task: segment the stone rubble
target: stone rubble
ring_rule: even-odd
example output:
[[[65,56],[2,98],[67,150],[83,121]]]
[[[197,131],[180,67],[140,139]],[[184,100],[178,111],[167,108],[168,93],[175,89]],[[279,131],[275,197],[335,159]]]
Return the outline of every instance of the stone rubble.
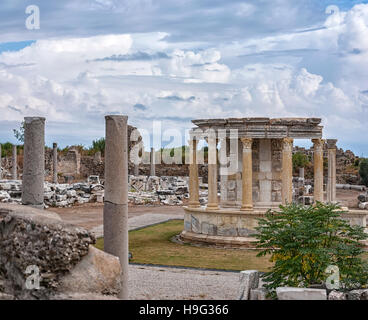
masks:
[[[137,205],[151,204],[152,205],[157,204],[174,206],[177,205],[183,205],[183,200],[189,198],[188,187],[188,177],[179,177],[165,176],[161,177],[151,176],[131,176],[129,178],[129,190],[128,195],[129,203]],[[56,184],[48,182],[44,182],[44,201],[45,207],[69,207],[74,205],[95,202],[104,202],[104,182],[100,180],[98,176],[90,176],[86,182],[81,182],[70,184]],[[22,180],[0,180],[0,203],[10,203],[21,204],[22,188]],[[207,200],[207,191],[205,185],[201,185],[200,200],[201,204],[206,204]]]

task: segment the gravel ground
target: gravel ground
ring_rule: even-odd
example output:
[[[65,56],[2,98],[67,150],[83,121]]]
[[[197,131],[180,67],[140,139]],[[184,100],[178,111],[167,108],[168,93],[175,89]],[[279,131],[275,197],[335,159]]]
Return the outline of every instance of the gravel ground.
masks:
[[[212,300],[236,300],[238,295],[239,287],[239,272],[234,272],[212,271],[193,269],[160,267],[156,266],[130,265],[129,270],[129,285],[130,299],[135,300],[201,300],[205,299]]]

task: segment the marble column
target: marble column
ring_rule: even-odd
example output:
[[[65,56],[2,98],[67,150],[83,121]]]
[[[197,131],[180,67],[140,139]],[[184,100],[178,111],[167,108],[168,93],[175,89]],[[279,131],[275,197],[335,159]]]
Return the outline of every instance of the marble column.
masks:
[[[58,163],[57,156],[57,143],[53,143],[53,183],[56,184],[58,183],[58,175],[57,164]]]
[[[197,153],[197,145],[198,141],[194,137],[189,140],[189,154],[190,158],[189,167],[189,208],[196,208],[200,207],[199,196],[199,185],[198,176]]]
[[[305,169],[306,168],[303,167],[299,168],[299,178],[300,178],[304,180],[305,176]]]
[[[128,144],[127,135],[128,133],[127,116],[113,115],[109,115],[105,117],[106,123],[105,169],[105,190],[103,216],[104,227],[104,251],[113,255],[119,257],[122,271],[121,280],[121,289],[119,293],[119,299],[128,300],[128,267],[129,263],[128,236]]]
[[[314,201],[317,202],[315,201],[323,202],[324,198],[323,191],[323,150],[324,140],[320,139],[312,139],[312,141],[314,145],[314,157],[313,155],[314,163]]]
[[[335,203],[336,201],[336,144],[337,140],[335,139],[327,139],[328,157],[328,171],[327,192],[327,202],[331,203]]]
[[[139,176],[139,165],[138,164],[134,164],[134,176]]]
[[[242,201],[241,210],[244,211],[253,210],[253,179],[252,170],[253,172],[252,163],[252,138],[240,138],[243,146],[242,153]]]
[[[217,159],[217,145],[218,141],[215,134],[209,136],[207,142],[208,140],[208,197],[207,210],[215,210],[219,209],[218,202],[218,187],[217,164],[218,166]]]
[[[153,147],[151,148],[150,157],[150,176],[156,176],[155,169],[155,151]]]
[[[12,179],[15,180],[17,179],[17,146],[15,145],[13,145],[12,148]]]
[[[282,198],[282,205],[291,204],[293,200],[292,197],[292,159],[293,143],[293,139],[289,138],[284,138],[282,142]]]
[[[39,117],[24,117],[24,155],[23,166],[22,189],[22,204],[32,206],[38,208],[44,208],[44,184],[45,162],[45,118]]]

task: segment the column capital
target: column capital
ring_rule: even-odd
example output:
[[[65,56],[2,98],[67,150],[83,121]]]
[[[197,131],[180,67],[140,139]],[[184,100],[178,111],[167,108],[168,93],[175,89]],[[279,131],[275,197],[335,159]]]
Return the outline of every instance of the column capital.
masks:
[[[292,152],[293,146],[294,139],[287,137],[282,139],[282,144],[283,150],[288,151]]]
[[[253,140],[252,138],[242,137],[240,139],[243,145],[243,148],[247,149],[251,149],[252,148],[252,144]]]
[[[328,139],[326,140],[327,146],[327,148],[330,149],[336,149],[336,144],[338,140],[336,139]]]
[[[324,142],[326,142],[322,139],[312,139],[311,141],[313,142],[313,146],[315,151],[323,151]]]

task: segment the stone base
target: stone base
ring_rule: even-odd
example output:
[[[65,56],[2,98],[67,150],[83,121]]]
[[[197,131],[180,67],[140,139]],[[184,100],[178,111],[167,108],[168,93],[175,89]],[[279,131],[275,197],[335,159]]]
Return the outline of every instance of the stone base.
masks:
[[[184,242],[188,242],[196,244],[203,244],[233,248],[246,248],[250,249],[255,247],[256,238],[253,236],[256,232],[256,228],[258,225],[258,219],[265,217],[266,212],[270,209],[276,210],[278,208],[262,208],[256,207],[248,211],[241,211],[240,208],[220,208],[216,210],[208,210],[204,207],[194,208],[184,207],[185,214],[184,217],[184,230],[180,235],[180,239]],[[368,210],[349,210],[347,213],[342,215],[343,219],[348,221],[353,225],[359,225],[365,228],[368,234],[367,222]],[[362,243],[367,249],[368,240]]]
[[[256,239],[251,237],[233,237],[211,236],[201,234],[197,234],[192,232],[183,231],[180,235],[180,239],[185,243],[200,244],[206,245],[223,247],[230,248],[238,248],[255,249],[255,243]]]

